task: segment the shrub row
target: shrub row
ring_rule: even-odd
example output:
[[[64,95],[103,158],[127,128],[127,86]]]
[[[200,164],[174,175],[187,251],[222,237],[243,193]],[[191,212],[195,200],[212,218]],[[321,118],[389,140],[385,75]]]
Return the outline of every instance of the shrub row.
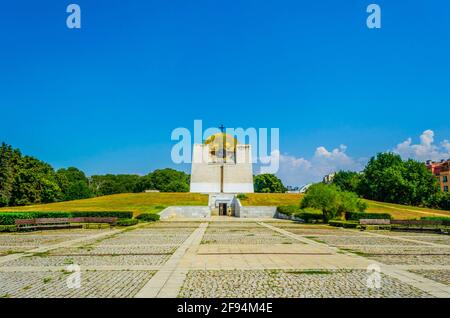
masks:
[[[421,220],[432,221],[439,221],[443,222],[441,224],[446,226],[450,226],[450,217],[422,217]]]
[[[0,232],[16,232],[18,230],[16,226],[17,225],[0,225]]]
[[[346,220],[350,220],[357,221],[361,219],[392,219],[391,215],[387,213],[377,213],[357,212],[346,212],[345,214],[345,218]]]
[[[351,228],[355,228],[359,227],[359,223],[355,222],[346,221],[334,220],[330,220],[328,223],[329,225],[337,227]]]
[[[280,213],[284,214],[289,216],[300,212],[300,208],[296,206],[292,206],[292,205],[290,206],[278,206],[277,208],[277,212]]]
[[[129,226],[136,225],[139,221],[136,219],[119,219],[116,224],[119,226]]]
[[[322,214],[307,212],[302,212],[298,213],[295,213],[294,216],[303,220],[307,223],[310,223],[319,222],[323,220],[323,216]]]
[[[157,221],[160,219],[160,215],[155,213],[145,213],[138,215],[136,218],[142,221],[150,222]]]
[[[120,219],[125,218],[133,218],[133,212],[107,211],[80,211],[78,212],[4,212],[0,213],[0,225],[11,225],[15,224],[16,219],[46,218],[59,218],[82,217],[116,217]]]

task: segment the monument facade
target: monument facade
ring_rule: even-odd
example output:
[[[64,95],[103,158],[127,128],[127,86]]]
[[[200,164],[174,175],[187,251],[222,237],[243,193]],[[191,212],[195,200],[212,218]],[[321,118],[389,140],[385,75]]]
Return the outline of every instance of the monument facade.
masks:
[[[192,164],[191,173],[190,192],[203,193],[254,193],[251,149],[251,145],[238,143],[236,138],[222,131],[209,137],[203,144],[194,144],[192,156]]]

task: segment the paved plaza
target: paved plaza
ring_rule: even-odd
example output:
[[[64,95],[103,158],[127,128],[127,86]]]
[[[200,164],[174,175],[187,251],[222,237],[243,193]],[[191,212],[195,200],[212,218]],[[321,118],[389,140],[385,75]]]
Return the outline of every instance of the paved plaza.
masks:
[[[213,217],[202,221],[177,220],[138,225],[130,228],[79,230],[62,230],[0,234],[0,297],[186,297],[191,298],[214,297],[444,297],[450,297],[450,236],[434,234],[381,231],[364,231],[336,228],[323,225],[308,225],[277,219],[245,219],[222,217]]]

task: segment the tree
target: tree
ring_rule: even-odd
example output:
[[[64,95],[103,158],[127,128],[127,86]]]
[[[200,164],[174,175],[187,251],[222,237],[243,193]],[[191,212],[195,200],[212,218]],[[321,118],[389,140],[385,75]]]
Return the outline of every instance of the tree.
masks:
[[[69,200],[73,200],[89,198],[93,196],[92,190],[89,186],[89,180],[82,171],[74,167],[70,167],[66,169],[59,169],[56,173],[59,186],[61,190],[61,200],[65,201]]]
[[[19,150],[14,149],[9,145],[2,143],[0,150],[0,207],[9,205],[12,197],[12,193],[14,184],[14,176],[18,167],[19,161],[21,157],[21,154]]]
[[[348,191],[357,193],[359,188],[359,186],[361,179],[361,174],[358,173],[353,171],[340,171],[335,174],[335,175],[333,179],[332,184],[334,184],[344,191]]]
[[[311,208],[320,209],[323,214],[323,218],[325,222],[331,219],[339,217],[346,212],[362,212],[367,208],[367,204],[360,199],[358,197],[355,193],[340,190],[336,185],[327,185],[322,183],[318,183],[310,187],[301,202],[301,208]]]
[[[15,174],[11,198],[10,205],[23,205],[35,203],[46,203],[55,202],[61,195],[61,191],[58,185],[56,175],[52,167],[48,164],[29,156],[25,156],[20,160]]]
[[[430,171],[428,171],[424,164],[413,160],[402,161],[399,155],[391,153],[379,153],[376,157],[372,157],[364,170],[359,187],[359,193],[366,198],[379,201],[403,204],[412,205],[426,205],[430,197],[439,191],[437,181]]]
[[[444,210],[450,210],[450,193],[441,193],[441,196],[439,202],[439,208],[443,209]]]
[[[285,188],[282,182],[279,178],[272,174],[262,174],[254,176],[254,186],[255,192],[262,193],[281,193],[285,192]]]
[[[184,172],[175,170],[173,169],[167,168],[165,169],[159,169],[152,172],[149,176],[152,185],[154,189],[163,192],[188,192],[189,190],[190,176]]]
[[[150,190],[155,188],[151,179],[151,174],[148,174],[148,175],[140,177],[135,186],[133,190],[133,192],[137,192],[136,193],[140,192],[144,192],[146,190]]]
[[[133,175],[125,174],[119,175],[107,174],[105,175],[95,175],[90,178],[91,190],[97,195],[108,195],[122,193],[130,193],[134,192],[137,184],[141,177],[138,175]]]

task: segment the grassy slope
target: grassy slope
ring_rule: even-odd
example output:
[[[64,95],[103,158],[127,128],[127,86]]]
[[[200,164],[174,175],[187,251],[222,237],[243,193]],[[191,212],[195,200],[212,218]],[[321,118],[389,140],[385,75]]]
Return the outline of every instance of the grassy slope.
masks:
[[[240,199],[242,205],[247,206],[271,206],[292,205],[299,205],[300,200],[304,196],[301,194],[294,194],[272,193],[254,193],[252,194],[245,194],[247,197],[247,199]]]
[[[127,194],[120,194],[105,196],[89,199],[54,203],[48,204],[34,205],[19,207],[0,208],[0,212],[11,211],[47,211],[45,212],[58,211],[70,212],[73,211],[132,211],[138,214],[145,212],[158,212],[166,206],[183,205],[207,205],[208,201],[208,195],[189,193],[131,193]]]
[[[89,199],[21,207],[0,208],[0,212],[9,211],[45,211],[47,212],[56,211],[132,211],[138,214],[145,212],[159,212],[164,206],[189,205],[207,205],[208,201],[208,195],[189,193],[133,193],[131,194],[120,194],[100,197]],[[414,207],[366,200],[369,206],[366,212],[385,212],[390,213],[395,219],[403,219],[418,218],[426,216],[450,216],[450,211],[445,211]],[[241,200],[242,204],[246,206],[263,206],[298,205],[303,195],[299,194],[256,194],[246,194],[247,198]]]
[[[400,205],[374,201],[369,200],[365,200],[368,204],[367,212],[390,213],[395,219],[410,219],[431,216],[446,216],[450,217],[450,211],[446,211]],[[245,195],[249,198],[241,200],[241,203],[246,206],[254,206],[267,205],[271,206],[290,205],[298,205],[303,195],[301,194],[262,194],[256,193]]]

